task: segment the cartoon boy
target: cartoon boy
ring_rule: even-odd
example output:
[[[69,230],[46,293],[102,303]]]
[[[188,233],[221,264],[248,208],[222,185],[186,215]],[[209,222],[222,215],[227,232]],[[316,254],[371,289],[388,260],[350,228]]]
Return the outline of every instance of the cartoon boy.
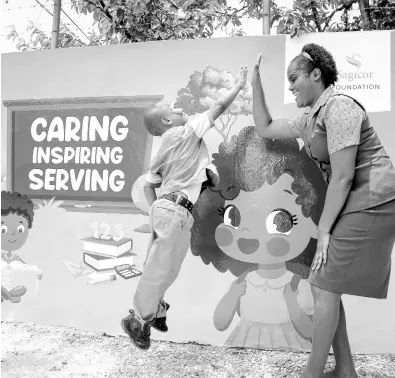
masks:
[[[260,138],[252,126],[243,129],[231,147],[222,146],[214,161],[220,175],[220,186],[202,196],[196,208],[196,214],[205,214],[201,219],[197,217],[192,236],[192,253],[201,256],[205,263],[211,262],[221,273],[229,269],[237,278],[231,285],[228,291],[219,302],[214,313],[214,325],[219,331],[228,329],[237,311],[241,321],[228,339],[227,345],[271,349],[306,350],[311,347],[313,298],[309,284],[306,280],[311,262],[315,252],[316,227],[325,197],[326,185],[315,165],[310,163],[304,149],[300,150],[296,140],[271,140]],[[214,215],[215,208],[220,211],[218,215]]]
[[[157,154],[153,160],[146,178],[145,193],[150,207],[151,239],[143,271],[134,298],[134,309],[120,322],[124,331],[139,348],[146,349],[150,348],[150,326],[160,330],[167,330],[164,321],[168,307],[163,298],[170,285],[176,280],[190,244],[190,233],[194,220],[192,215],[193,207],[201,192],[203,183],[207,181],[207,168],[209,164],[209,157],[207,149],[202,139],[204,134],[214,125],[214,121],[226,110],[245,86],[247,77],[247,67],[242,67],[236,84],[225,96],[217,100],[209,110],[193,119],[189,119],[185,113],[166,103],[161,103],[148,111],[143,120],[149,134],[162,137],[162,142]],[[155,187],[161,187],[160,196],[157,200]],[[162,318],[159,327],[157,321]]]
[[[1,247],[2,251],[1,256],[2,274],[1,301],[8,300],[13,303],[17,303],[21,301],[21,297],[26,293],[27,289],[23,286],[14,287],[14,270],[22,270],[37,271],[39,281],[42,277],[42,273],[36,266],[28,265],[17,255],[13,253],[21,248],[26,242],[28,235],[28,231],[32,226],[34,214],[34,206],[32,201],[25,195],[16,192],[2,191],[1,194]]]

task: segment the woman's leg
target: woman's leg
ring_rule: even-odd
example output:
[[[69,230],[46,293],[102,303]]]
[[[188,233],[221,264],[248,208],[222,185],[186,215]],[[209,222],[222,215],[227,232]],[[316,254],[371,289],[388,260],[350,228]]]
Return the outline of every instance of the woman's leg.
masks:
[[[314,298],[313,336],[312,347],[307,366],[302,374],[301,378],[320,378],[323,373],[333,339],[338,325],[340,309],[340,301],[341,295],[339,294],[329,292],[312,285],[312,290]]]
[[[334,336],[332,345],[336,361],[336,365],[334,370],[323,375],[324,378],[357,378],[358,376],[353,363],[352,357],[351,350],[348,337],[346,324],[346,320],[344,308],[342,301],[340,301],[340,312],[338,325]]]

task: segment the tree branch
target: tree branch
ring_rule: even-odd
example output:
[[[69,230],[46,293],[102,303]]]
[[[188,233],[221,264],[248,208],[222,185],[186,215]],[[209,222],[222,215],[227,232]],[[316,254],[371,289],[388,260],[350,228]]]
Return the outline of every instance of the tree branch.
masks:
[[[171,1],[169,0],[167,0],[169,4],[170,3],[175,9],[177,9],[178,11],[179,7]]]
[[[90,0],[84,0],[84,2],[85,2],[92,5],[105,16],[108,20],[112,21],[113,19],[112,15],[107,10],[103,9],[105,8],[105,5],[102,1],[101,3],[102,7],[101,7],[96,3]]]
[[[105,3],[101,0],[99,1],[100,5],[100,6],[96,3],[90,0],[84,0],[85,2],[94,6],[108,21],[112,22],[113,18],[111,14],[108,10],[105,10]],[[118,26],[124,31],[126,37],[130,40],[134,40],[135,38],[131,32],[128,30],[133,28],[136,32],[139,35],[138,31],[139,32],[137,28],[131,25],[129,26],[131,27],[123,27],[125,26],[119,24]]]
[[[221,135],[224,141],[226,141],[226,137],[224,133],[215,126],[214,125],[215,130]]]
[[[231,130],[237,119],[237,116],[234,116],[234,118],[233,122],[229,125],[227,134],[226,135],[226,141],[228,141],[228,138]]]
[[[233,121],[229,126],[230,129],[232,126],[233,126],[237,119],[237,116],[234,116],[234,120]]]
[[[343,4],[332,11],[329,15],[322,30],[324,32],[329,25],[331,20],[336,13],[343,10],[344,9],[349,9],[352,5],[353,4],[357,2],[359,0],[349,0],[343,3]]]
[[[345,26],[344,29],[345,31],[349,31],[350,27],[349,26],[349,18],[348,11],[346,8],[343,12],[343,15],[344,21],[343,21]]]
[[[231,116],[228,112],[227,116],[226,127],[227,127],[231,118]]]
[[[363,23],[363,30],[370,30],[372,29],[371,24],[371,20],[369,11],[367,9],[369,6],[369,0],[358,0],[360,10]]]
[[[314,16],[315,22],[318,32],[322,32],[322,29],[319,21],[319,17],[318,12],[316,7],[312,7],[312,11]]]
[[[226,126],[222,120],[222,115],[221,117],[220,115],[219,120],[221,123],[223,127],[222,129],[223,131],[226,127]]]
[[[238,16],[234,16],[234,14],[238,13],[245,10],[249,8],[248,5],[245,5],[239,9],[233,8],[232,7],[233,12],[227,12],[216,10],[213,11],[214,15],[215,13],[217,17],[223,17],[226,15],[230,16],[229,15],[229,13],[231,13],[231,17],[230,18],[232,19]],[[227,10],[231,11],[231,8],[228,7]]]

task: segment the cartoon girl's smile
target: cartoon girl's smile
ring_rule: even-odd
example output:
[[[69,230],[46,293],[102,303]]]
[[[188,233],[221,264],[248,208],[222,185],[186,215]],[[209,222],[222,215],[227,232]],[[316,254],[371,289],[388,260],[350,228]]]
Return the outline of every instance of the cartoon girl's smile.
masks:
[[[284,262],[292,259],[300,254],[301,250],[304,250],[310,239],[316,237],[316,227],[312,220],[303,216],[301,206],[296,203],[296,196],[290,188],[294,180],[289,174],[283,174],[272,186],[266,182],[261,188],[253,192],[248,192],[241,191],[238,197],[232,201],[227,201],[221,212],[224,219],[223,223],[218,226],[215,233],[216,242],[223,252],[235,259],[246,262],[264,264],[274,264]],[[248,213],[242,214],[241,209],[249,209]],[[300,227],[304,232],[293,232]]]

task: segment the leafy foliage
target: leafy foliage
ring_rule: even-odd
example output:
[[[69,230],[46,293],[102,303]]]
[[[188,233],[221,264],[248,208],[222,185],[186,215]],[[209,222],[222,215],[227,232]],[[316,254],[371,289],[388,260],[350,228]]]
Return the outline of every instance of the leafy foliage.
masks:
[[[59,47],[78,47],[88,45],[99,45],[177,39],[207,38],[212,36],[216,29],[230,25],[234,26],[229,36],[241,36],[245,33],[240,29],[241,23],[240,19],[249,6],[247,3],[238,9],[228,6],[226,0],[75,0],[70,0],[72,9],[78,14],[93,15],[93,29],[87,36],[89,41],[82,41],[62,23],[59,38]],[[50,48],[51,36],[45,33],[32,23],[26,28],[30,38],[22,38],[12,25],[8,38],[16,42],[18,50],[23,51]]]
[[[241,25],[238,14],[240,11],[228,6],[226,0],[212,0],[208,1],[202,0],[116,0],[71,0],[73,9],[78,13],[93,13],[94,23],[99,32],[95,37],[102,43],[120,43],[178,39],[204,38],[212,36],[217,26],[226,25],[230,22],[237,27]]]
[[[185,88],[180,89],[178,92],[175,106],[183,109],[186,114],[191,115],[204,112],[208,110],[218,98],[222,97],[233,88],[236,82],[236,77],[231,73],[227,71],[221,71],[213,67],[209,66],[202,72],[196,72],[190,76],[190,80]],[[226,111],[220,116],[219,120],[222,126],[216,129],[221,134],[225,141],[227,141],[232,127],[239,115],[247,115],[252,114],[252,89],[251,85],[248,81],[246,85]]]
[[[395,0],[374,0],[370,2],[367,0],[298,0],[293,2],[293,6],[290,10],[284,7],[274,7],[274,11],[273,18],[278,19],[277,34],[290,34],[292,37],[299,36],[304,33],[319,32],[330,32],[368,30],[395,29]],[[340,21],[333,21],[334,17],[336,13],[341,13]],[[350,12],[357,9],[360,12]]]
[[[226,0],[70,0],[72,8],[78,14],[93,15],[93,30],[87,35],[87,39],[82,40],[65,25],[61,24],[59,39],[59,47],[77,47],[84,46],[178,39],[209,38],[219,29],[232,28],[228,36],[245,36],[241,22],[242,18],[263,19],[263,0],[239,0],[237,8],[230,6]],[[272,0],[270,27],[277,26],[277,34],[289,34],[293,37],[306,33],[369,30],[395,29],[395,0],[294,0],[292,8],[280,7]],[[50,48],[51,35],[44,32],[32,22],[28,26],[28,38],[23,38],[12,25],[7,38],[14,41],[20,51]],[[339,21],[334,21],[336,14],[341,14]]]
[[[7,39],[14,41],[18,50],[20,51],[35,50],[49,49],[51,46],[51,34],[47,34],[43,31],[33,22],[29,21],[27,29],[28,35],[28,39],[21,37],[14,25],[9,26],[9,32],[7,36]],[[58,44],[60,48],[73,47],[79,47],[88,45],[84,42],[63,24],[61,23],[59,33],[59,40]]]
[[[379,0],[374,2],[374,3],[368,10],[370,14],[371,26],[373,30],[391,30],[395,29],[395,0]]]

